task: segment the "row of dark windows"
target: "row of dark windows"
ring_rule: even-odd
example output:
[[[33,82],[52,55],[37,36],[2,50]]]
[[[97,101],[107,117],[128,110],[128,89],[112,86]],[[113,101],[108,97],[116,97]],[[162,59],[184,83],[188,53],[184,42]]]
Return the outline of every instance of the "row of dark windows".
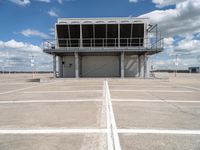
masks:
[[[82,25],[82,36],[83,40],[82,43],[83,47],[89,47],[114,46],[118,46],[119,43],[121,47],[122,46],[141,46],[143,45],[144,31],[144,24],[120,24],[120,39],[118,38],[119,32],[118,28],[118,24],[100,24],[92,25],[94,24],[89,24],[87,25]],[[59,47],[79,47],[80,45],[80,25],[57,25],[57,34]]]

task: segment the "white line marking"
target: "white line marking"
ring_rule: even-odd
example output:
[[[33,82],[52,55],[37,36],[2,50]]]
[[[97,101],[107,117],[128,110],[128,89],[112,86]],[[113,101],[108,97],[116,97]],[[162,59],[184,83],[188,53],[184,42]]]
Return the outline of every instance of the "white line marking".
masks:
[[[153,102],[158,103],[162,103],[166,102],[173,103],[200,103],[200,101],[194,100],[188,101],[190,100],[162,100],[156,99],[152,100],[144,99],[112,99],[112,101],[121,102],[148,102],[151,103],[151,102],[155,103]]]
[[[104,88],[103,92],[104,90],[104,95],[103,96],[105,97],[106,105],[105,104],[106,108],[106,117],[107,131],[107,149],[110,150],[114,150],[113,141],[111,129],[111,122],[110,115],[109,106],[107,98],[107,96],[106,83],[104,80]]]
[[[12,101],[0,101],[0,104],[9,104],[24,103],[62,103],[77,102],[91,102],[102,101],[102,99],[90,99],[82,100],[84,99],[78,100],[79,99],[75,100],[76,99],[72,100],[26,100]]]
[[[55,81],[55,82],[48,83],[44,83],[37,85],[24,88],[17,89],[4,92],[1,92],[0,95],[7,94],[11,93],[25,90],[33,88],[42,86],[50,84],[56,83],[59,81]]]
[[[107,130],[105,129],[70,129],[66,128],[68,129],[63,128],[57,129],[58,128],[54,128],[50,129],[19,129],[15,130],[15,129],[6,130],[2,130],[1,128],[0,133],[1,134],[79,134],[96,133],[106,133]]]
[[[0,86],[7,85],[32,85],[34,83],[29,82],[25,82],[23,83],[0,83]]]
[[[111,150],[121,150],[121,146],[119,141],[119,137],[117,132],[117,128],[115,120],[115,118],[113,110],[111,98],[108,84],[108,82],[106,79],[105,84],[105,95],[107,103],[107,113],[108,111],[107,118],[108,116],[107,121],[108,121],[107,128],[109,125],[109,136],[112,136],[108,139],[113,138],[111,139],[112,141],[112,146],[108,149]]]
[[[200,135],[200,130],[167,130],[151,129],[118,129],[118,133],[122,133],[137,134],[177,134],[192,135]]]
[[[73,92],[77,93],[76,92],[78,93],[81,92],[79,93],[84,92],[82,93],[87,92],[102,92],[102,90],[75,90],[71,91],[73,90],[69,91],[65,90],[67,91],[34,91],[20,92],[26,94],[39,93],[75,93]]]
[[[119,89],[117,90],[110,90],[112,91],[124,92],[123,91],[127,92],[125,91],[130,92],[159,92],[172,93],[185,93],[188,92],[186,93],[197,92],[195,91],[178,90],[129,90]]]
[[[66,87],[75,88],[81,87],[82,88],[86,87],[84,88],[91,87],[98,88],[96,87],[101,88],[102,88],[102,85],[95,84],[93,85],[86,85],[88,84],[82,85],[75,85],[71,84],[73,85],[69,84],[65,83],[67,84],[61,85],[58,86],[62,87]],[[57,85],[55,85],[55,87],[56,89]]]
[[[107,133],[107,129],[78,129],[60,128],[52,128],[48,129],[11,129],[7,130],[0,129],[0,135],[9,134],[18,134],[16,135],[23,134],[85,134],[94,133],[98,134]],[[185,135],[200,135],[200,130],[170,130],[152,129],[118,129],[117,128],[116,133],[125,134],[168,134]],[[111,150],[110,148],[109,150]],[[116,148],[117,150],[117,147]]]
[[[199,92],[200,88],[193,87],[189,86],[179,85],[178,86],[191,89],[196,90],[198,90]]]
[[[114,85],[113,84],[108,86],[113,87],[130,87],[143,88],[147,88],[147,86],[135,85],[116,85],[118,84]],[[149,85],[149,87],[154,88],[174,88],[171,86],[155,86]]]

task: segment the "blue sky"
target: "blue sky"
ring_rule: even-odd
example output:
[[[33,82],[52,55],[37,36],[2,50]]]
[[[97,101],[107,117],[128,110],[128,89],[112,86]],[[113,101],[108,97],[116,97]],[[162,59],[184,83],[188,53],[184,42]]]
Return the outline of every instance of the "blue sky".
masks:
[[[200,42],[200,0],[173,0],[175,1],[167,0],[0,0],[0,63],[6,66],[3,69],[10,67],[13,70],[18,70],[26,68],[30,68],[30,60],[31,54],[38,58],[37,63],[38,70],[51,70],[52,65],[50,64],[52,60],[50,56],[43,54],[41,45],[44,38],[53,38],[52,28],[59,17],[67,18],[98,17],[121,17],[134,16],[132,17],[142,16],[149,17],[152,23],[158,23],[165,39],[166,43],[164,52],[153,57],[156,68],[173,68],[173,56],[178,53],[180,63],[179,68],[184,69],[190,66],[199,66],[200,56],[199,50]],[[20,62],[25,62],[28,64],[24,68],[20,68]],[[8,62],[4,64],[7,60],[8,54],[12,62]],[[182,26],[187,23],[190,23],[190,27]],[[193,20],[191,25],[190,20]],[[28,56],[28,58],[24,57]],[[48,59],[48,61],[44,61]]]
[[[71,0],[65,1],[61,4],[56,0],[48,3],[46,2],[40,2],[36,0],[31,1],[30,3],[24,6],[12,2],[8,0],[2,0],[0,3],[0,20],[1,24],[0,33],[0,39],[6,41],[14,38],[19,41],[30,42],[33,44],[40,44],[42,38],[38,37],[26,37],[19,33],[23,30],[28,29],[32,29],[36,30],[41,31],[46,34],[49,34],[49,29],[52,28],[58,17],[51,16],[47,13],[51,10],[56,13],[59,17],[64,17],[62,18],[69,17],[81,17],[79,18],[86,17],[116,17],[120,16],[124,17],[131,16],[138,16],[145,13],[149,12],[155,9],[155,5],[149,0],[144,0],[140,2],[136,3],[132,2],[131,4],[128,0]]]

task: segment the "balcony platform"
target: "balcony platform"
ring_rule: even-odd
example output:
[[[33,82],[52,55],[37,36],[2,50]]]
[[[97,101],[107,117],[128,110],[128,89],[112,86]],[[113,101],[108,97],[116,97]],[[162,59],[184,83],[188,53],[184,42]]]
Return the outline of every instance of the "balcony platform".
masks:
[[[63,53],[68,54],[76,52],[83,53],[101,53],[118,53],[123,52],[133,54],[141,54],[146,53],[148,55],[152,55],[160,52],[164,49],[162,48],[148,48],[150,49],[143,47],[111,47],[107,48],[103,47],[92,47],[94,48],[88,47],[79,48],[77,47],[67,47],[63,48],[50,48],[44,49],[44,52],[50,54],[62,55]]]

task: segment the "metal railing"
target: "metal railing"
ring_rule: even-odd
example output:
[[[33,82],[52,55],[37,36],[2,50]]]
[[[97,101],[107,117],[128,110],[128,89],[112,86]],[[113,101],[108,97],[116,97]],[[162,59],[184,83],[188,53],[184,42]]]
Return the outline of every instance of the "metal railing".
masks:
[[[164,45],[164,41],[163,38],[158,38],[160,39],[153,37],[149,38],[85,38],[81,39],[73,38],[67,38],[49,39],[44,41],[43,44],[43,48],[45,49],[49,49],[68,48],[117,48],[129,48],[148,49],[162,49]]]

